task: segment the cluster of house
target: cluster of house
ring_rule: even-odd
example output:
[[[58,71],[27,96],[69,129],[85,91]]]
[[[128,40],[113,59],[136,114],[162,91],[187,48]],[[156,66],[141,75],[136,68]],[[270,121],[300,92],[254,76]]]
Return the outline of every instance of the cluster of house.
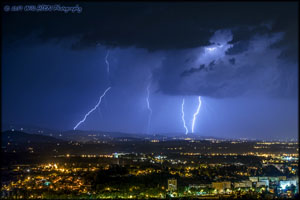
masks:
[[[215,189],[218,193],[231,192],[232,189],[253,189],[251,188],[258,189],[264,189],[272,193],[278,192],[277,193],[285,192],[288,188],[293,188],[294,185],[294,191],[298,191],[299,187],[299,181],[298,177],[288,178],[285,177],[287,176],[279,176],[277,177],[249,177],[249,180],[245,180],[238,182],[231,183],[230,181],[220,182],[212,182],[211,187],[211,188]]]
[[[296,193],[297,190],[298,192],[299,186],[299,181],[298,177],[287,178],[286,176],[278,176],[276,177],[251,177],[250,176],[248,180],[244,180],[237,182],[224,181],[222,182],[213,182],[210,184],[205,184],[189,185],[189,189],[193,188],[201,190],[202,189],[206,188],[210,188],[214,189],[214,193],[220,193],[218,194],[226,193],[230,193],[234,190],[238,190],[242,189],[247,190],[252,190],[259,191],[266,190],[270,192],[271,193],[284,193],[288,191],[295,190],[292,192]],[[177,180],[175,179],[169,179],[168,183],[168,187],[169,191],[173,191],[177,190]]]

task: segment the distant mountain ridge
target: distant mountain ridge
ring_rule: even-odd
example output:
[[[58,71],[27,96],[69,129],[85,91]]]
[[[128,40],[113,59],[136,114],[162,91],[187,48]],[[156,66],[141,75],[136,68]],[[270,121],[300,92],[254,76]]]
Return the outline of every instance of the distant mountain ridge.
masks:
[[[188,135],[177,133],[155,133],[151,134],[137,133],[112,132],[105,131],[85,130],[65,130],[63,131],[40,127],[36,126],[16,125],[8,124],[4,124],[1,130],[10,130],[14,129],[14,131],[20,131],[33,134],[38,134],[45,135],[53,137],[60,139],[68,140],[85,142],[89,141],[93,137],[97,137],[98,139],[105,140],[119,139],[123,138],[143,140],[143,139],[156,140],[171,140],[174,138],[180,139],[189,138],[200,140],[203,139],[222,139],[222,138],[194,135],[196,134],[188,134]]]
[[[21,144],[28,143],[41,143],[39,144],[46,143],[54,143],[65,142],[64,140],[55,138],[50,136],[43,135],[37,134],[31,134],[19,131],[5,131],[1,133],[2,145],[6,145],[9,143]]]
[[[35,130],[31,132],[24,131],[24,128],[23,131],[15,130],[9,130],[2,132],[2,140],[8,141],[8,138],[5,137],[10,136],[11,140],[12,138],[16,141],[20,142],[30,140],[38,142],[53,141],[57,140],[58,141],[73,141],[82,142],[105,141],[122,141],[145,140],[158,140],[162,141],[173,140],[181,140],[188,139],[188,140],[192,139],[196,140],[213,139],[217,139],[213,137],[208,137],[193,135],[185,135],[185,134],[173,136],[171,137],[158,134],[149,135],[145,134],[138,134],[115,132],[91,131],[87,131],[75,130],[55,132],[55,131],[50,132],[41,130]]]
[[[204,140],[209,139],[226,140],[230,140],[230,138],[226,138],[199,135],[190,133],[186,135],[187,134],[173,133],[164,133],[148,134],[140,133],[142,134],[134,133],[112,132],[105,131],[101,131],[89,130],[90,131],[82,130],[70,130],[64,131],[54,130],[46,128],[43,128],[35,126],[15,125],[6,125],[1,129],[8,128],[5,130],[11,130],[24,132],[32,134],[37,134],[49,136],[56,138],[70,141],[74,141],[85,142],[92,141],[96,138],[99,140],[119,140],[125,139],[132,140],[164,140],[185,139]]]
[[[38,127],[38,126],[19,125],[4,123],[1,128],[2,128],[2,132],[5,131],[9,131],[13,130],[15,131],[19,131],[32,134],[37,134],[49,136],[59,139],[84,142],[91,141],[92,137],[96,137],[101,140],[124,139],[145,140],[143,139],[154,140],[171,140],[178,139],[180,140],[189,138],[195,140],[209,140],[213,139],[220,140],[238,140],[261,141],[266,141],[268,140],[260,139],[238,138],[226,138],[220,137],[210,136],[199,134],[188,133],[187,135],[183,133],[155,133],[151,134],[139,133],[110,132],[109,131],[93,130],[58,130],[47,128]],[[297,141],[297,139],[293,139],[292,141]],[[277,140],[269,140],[272,141],[279,141]]]

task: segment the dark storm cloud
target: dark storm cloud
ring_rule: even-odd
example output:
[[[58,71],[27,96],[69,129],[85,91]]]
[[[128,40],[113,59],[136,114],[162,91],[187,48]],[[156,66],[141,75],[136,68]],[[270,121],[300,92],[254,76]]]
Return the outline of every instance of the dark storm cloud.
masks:
[[[271,31],[281,31],[286,29],[286,21],[294,25],[297,17],[297,3],[285,3],[281,2],[267,3],[245,3],[241,2],[229,3],[216,2],[214,3],[181,2],[173,3],[119,3],[104,3],[78,3],[83,9],[81,14],[49,13],[46,12],[42,13],[34,12],[4,13],[3,18],[3,36],[11,41],[25,37],[35,32],[40,40],[59,39],[71,37],[76,38],[76,42],[72,44],[72,49],[80,49],[92,47],[99,43],[103,45],[120,47],[125,46],[132,46],[154,50],[179,49],[190,48],[207,45],[209,44],[209,39],[216,30],[225,29],[232,29],[234,37],[232,43],[237,45],[239,41],[248,40],[255,32],[263,33]],[[270,22],[275,30],[270,30],[268,24],[257,27],[258,24],[262,24]],[[68,6],[75,6],[70,2],[62,4]]]
[[[235,58],[231,58],[228,60],[229,62],[230,63],[233,65],[235,64]]]
[[[204,69],[205,68],[205,64],[202,64],[202,66],[201,64],[199,68],[192,68],[188,70],[186,70],[183,72],[182,72],[181,76],[184,77],[182,76],[187,76],[196,72],[198,72]]]
[[[175,95],[194,95],[207,96],[219,98],[255,95],[260,95],[278,97],[297,97],[297,64],[280,58],[284,49],[272,47],[284,38],[284,33],[264,34],[260,35],[256,34],[246,42],[250,44],[247,50],[240,52],[233,58],[225,53],[232,47],[231,41],[233,34],[227,31],[217,30],[210,41],[214,44],[208,46],[186,50],[180,53],[175,53],[167,56],[162,65],[161,75],[159,79],[161,88],[164,93]],[[207,65],[205,69],[192,67],[200,62],[202,66]],[[193,62],[184,62],[190,57],[196,57],[199,59],[189,59]],[[213,67],[213,71],[208,67]]]
[[[230,48],[226,51],[227,56],[228,55],[233,55],[237,54],[242,53],[248,50],[249,45],[249,41],[240,41],[238,42],[232,45],[234,46]]]
[[[214,60],[210,62],[208,66],[209,66],[210,69],[214,68],[212,67],[215,66],[215,60]]]
[[[9,122],[71,129],[97,102],[100,96],[110,83],[112,88],[103,100],[103,104],[91,115],[80,129],[91,130],[130,132],[145,132],[149,118],[148,100],[153,111],[151,121],[151,133],[172,132],[183,132],[182,119],[182,99],[186,98],[185,115],[189,127],[198,102],[196,96],[202,96],[203,103],[195,127],[198,133],[219,136],[235,136],[239,132],[250,137],[255,133],[259,136],[265,134],[269,136],[291,134],[297,135],[298,123],[297,107],[298,91],[298,2],[292,2],[252,2],[211,3],[186,2],[176,3],[104,2],[102,3],[78,3],[83,9],[82,14],[39,12],[16,12],[2,13],[3,69],[3,116],[5,122]],[[106,61],[110,63],[110,71],[108,76]],[[73,6],[77,3],[68,2],[64,6]],[[257,126],[263,126],[268,128],[263,130]],[[6,3],[17,5],[21,3]]]
[[[69,46],[74,50],[82,50],[99,45],[105,47],[119,47],[132,56],[131,61],[119,65],[118,69],[111,73],[113,84],[121,84],[120,77],[137,77],[131,80],[143,81],[148,75],[148,68],[153,71],[152,81],[157,83],[156,90],[166,94],[179,95],[203,95],[215,97],[225,97],[236,96],[259,89],[261,93],[294,94],[297,64],[298,42],[297,17],[298,13],[297,9],[298,3],[285,3],[281,2],[267,3],[246,3],[242,2],[228,3],[198,3],[194,2],[182,3],[83,3],[79,4],[83,9],[81,14],[47,13],[3,13],[3,34],[5,45],[16,39],[21,40],[31,34],[36,35],[40,43],[47,41],[63,41],[70,38],[74,42]],[[138,53],[127,47],[161,52],[160,57],[154,58],[161,61],[161,66],[152,70],[150,64],[145,63],[136,65],[138,70],[142,64],[146,75],[139,71],[139,76],[135,75],[129,66],[135,65],[136,57],[143,58],[149,51]],[[282,92],[284,85],[289,86],[290,92]],[[73,3],[67,3],[63,5],[73,6]],[[140,84],[133,81],[132,85]],[[288,79],[291,74],[293,78]]]
[[[274,48],[279,48],[283,49],[282,53],[278,56],[282,59],[289,60],[293,62],[298,62],[298,53],[299,49],[298,45],[299,37],[299,26],[291,22],[287,22],[288,26],[285,32],[284,38],[273,45],[271,46]]]

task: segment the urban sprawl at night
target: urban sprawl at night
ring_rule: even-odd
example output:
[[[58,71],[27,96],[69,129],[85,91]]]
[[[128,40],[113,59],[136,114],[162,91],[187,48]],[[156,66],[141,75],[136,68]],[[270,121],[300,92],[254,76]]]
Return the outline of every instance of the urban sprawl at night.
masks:
[[[94,132],[85,137],[78,136],[78,141],[67,141],[44,135],[34,135],[14,130],[2,133],[2,152],[4,164],[2,168],[2,180],[1,197],[5,199],[16,198],[57,198],[126,198],[139,199],[156,198],[160,199],[167,198],[180,198],[184,197],[201,199],[236,198],[294,198],[299,192],[298,171],[298,141],[254,141],[242,139],[238,140],[228,140],[211,138],[175,137],[171,138],[160,136],[142,137],[134,138],[127,135],[123,137],[115,137],[108,133],[98,133]],[[56,138],[65,138],[63,133]],[[21,140],[17,137],[26,138],[28,140]]]

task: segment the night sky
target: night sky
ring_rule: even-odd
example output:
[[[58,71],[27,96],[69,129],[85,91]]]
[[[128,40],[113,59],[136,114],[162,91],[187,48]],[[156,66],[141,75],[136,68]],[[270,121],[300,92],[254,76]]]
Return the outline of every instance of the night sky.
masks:
[[[62,5],[82,7],[82,13],[44,12],[2,12],[2,124],[18,124],[48,128],[58,130],[73,130],[74,126],[96,105],[104,91],[110,86],[99,107],[87,117],[85,122],[78,126],[77,130],[94,130],[152,134],[156,133],[173,135],[185,133],[182,118],[182,103],[184,98],[184,113],[187,127],[190,135],[193,117],[198,105],[198,96],[201,96],[202,104],[195,121],[194,133],[198,135],[231,138],[276,139],[297,138],[298,130],[298,2],[246,3],[196,3],[136,3],[80,3],[70,2]],[[147,108],[147,86],[149,90],[149,102],[152,112]],[[26,5],[28,4],[9,3],[3,5]]]

